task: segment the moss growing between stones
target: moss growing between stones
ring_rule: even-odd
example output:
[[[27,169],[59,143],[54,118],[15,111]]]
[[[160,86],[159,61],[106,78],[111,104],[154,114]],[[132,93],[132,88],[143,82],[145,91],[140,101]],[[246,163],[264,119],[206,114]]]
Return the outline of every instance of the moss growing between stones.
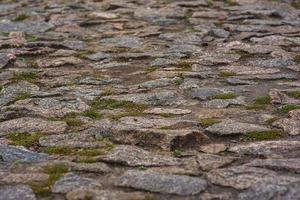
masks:
[[[44,167],[44,172],[48,174],[49,174],[49,179],[45,182],[34,182],[30,184],[31,187],[34,193],[39,197],[47,197],[51,195],[51,186],[63,175],[69,171],[69,167],[63,164],[54,164],[56,165],[51,165]]]
[[[22,146],[26,147],[27,148],[34,146],[39,144],[39,139],[44,135],[41,133],[35,133],[31,134],[25,133],[18,133],[12,132],[14,133],[9,133],[7,136],[8,139],[11,140],[11,145]]]
[[[182,155],[182,151],[178,149],[176,149],[173,151],[173,155],[176,157],[181,157]]]
[[[300,0],[296,0],[292,2],[291,5],[293,7],[297,9],[300,9]]]
[[[70,147],[58,146],[56,147],[47,147],[40,149],[44,152],[49,154],[53,154],[68,155],[72,154],[72,149]]]
[[[200,122],[199,122],[201,126],[206,127],[211,126],[217,123],[220,123],[221,121],[217,119],[213,118],[208,118],[204,119],[201,119]]]
[[[94,109],[99,110],[107,109],[111,110],[116,109],[123,109],[129,112],[133,112],[133,111],[137,112],[141,112],[145,110],[147,107],[146,105],[133,103],[128,101],[121,101],[109,99],[96,99],[91,103],[91,107]]]
[[[285,113],[287,113],[292,110],[299,109],[300,109],[300,106],[298,105],[285,105],[280,108],[280,112]]]
[[[255,102],[246,106],[247,109],[265,109],[267,105],[271,103],[271,97],[269,96],[261,96],[263,97],[258,97],[255,101]]]
[[[265,123],[269,125],[270,125],[274,124],[272,123],[279,119],[278,117],[273,117],[269,119],[265,122]]]
[[[66,118],[65,121],[68,126],[72,126],[73,127],[78,126],[82,126],[84,124],[80,119],[74,118]]]
[[[229,93],[224,93],[215,95],[211,98],[213,99],[233,99],[237,97],[237,95],[231,92],[227,92]]]
[[[29,42],[33,42],[38,41],[38,36],[32,35],[26,35],[26,41]]]
[[[97,161],[98,160],[94,157],[86,156],[81,156],[75,160],[75,162],[80,163],[96,163]]]
[[[27,92],[23,92],[21,93],[14,98],[13,102],[20,101],[18,100],[23,100],[31,97],[33,95],[31,93]]]
[[[159,67],[151,66],[152,67],[148,67],[146,70],[146,71],[151,72],[153,72],[159,69]]]
[[[20,13],[22,14],[19,14],[15,17],[13,21],[23,21],[31,16],[29,16],[29,15],[25,13]]]
[[[174,83],[179,86],[180,85],[184,82],[183,79],[177,79],[177,81],[176,79]]]
[[[229,5],[230,6],[236,6],[237,4],[236,0],[224,0],[225,4]]]
[[[284,136],[284,133],[280,131],[276,130],[272,130],[268,131],[258,132],[253,132],[248,134],[244,136],[244,139],[250,141],[257,141],[272,140],[280,138]]]
[[[90,109],[81,113],[82,116],[88,117],[92,119],[100,119],[102,116],[99,112],[93,109]]]
[[[287,92],[287,94],[290,98],[291,97],[299,99],[300,97],[300,91],[290,91],[292,92]]]
[[[229,77],[237,75],[236,74],[236,73],[228,71],[221,71],[219,74],[220,77],[225,78]]]
[[[36,72],[23,72],[21,73],[16,75],[11,79],[14,81],[23,81],[21,80],[27,81],[33,83],[35,83],[38,76]]]

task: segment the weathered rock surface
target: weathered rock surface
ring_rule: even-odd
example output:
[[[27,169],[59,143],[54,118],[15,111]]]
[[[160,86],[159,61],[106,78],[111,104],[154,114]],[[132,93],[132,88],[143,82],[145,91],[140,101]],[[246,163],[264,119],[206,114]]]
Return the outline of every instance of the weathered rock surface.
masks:
[[[67,126],[65,122],[57,121],[49,121],[41,119],[35,118],[26,117],[22,118],[19,118],[6,121],[0,123],[0,130],[1,134],[0,135],[5,135],[11,132],[30,133],[35,133],[40,132],[50,134],[58,134],[62,133],[66,130]]]
[[[128,187],[145,190],[155,192],[165,193],[169,194],[186,195],[194,195],[199,193],[204,190],[207,186],[207,182],[205,180],[198,178],[194,178],[186,176],[170,175],[165,175],[161,174],[138,171],[130,170],[132,171],[128,171],[116,180],[115,185],[124,187]]]

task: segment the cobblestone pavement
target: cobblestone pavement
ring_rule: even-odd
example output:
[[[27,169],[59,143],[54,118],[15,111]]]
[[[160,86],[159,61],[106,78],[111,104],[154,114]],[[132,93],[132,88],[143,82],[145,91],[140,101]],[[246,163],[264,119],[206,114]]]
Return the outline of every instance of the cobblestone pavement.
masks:
[[[300,200],[300,5],[300,1],[283,0],[77,0],[0,0],[0,200],[66,199],[71,200],[225,200]]]

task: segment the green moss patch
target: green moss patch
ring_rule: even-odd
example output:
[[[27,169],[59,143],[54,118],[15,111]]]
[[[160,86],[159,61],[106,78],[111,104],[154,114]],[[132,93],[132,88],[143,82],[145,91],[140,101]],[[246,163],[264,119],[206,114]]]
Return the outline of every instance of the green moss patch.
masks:
[[[280,138],[284,136],[285,134],[283,132],[276,130],[271,130],[269,131],[257,132],[253,132],[248,134],[244,136],[244,140],[245,139],[249,141],[257,141],[272,140]]]
[[[237,75],[236,74],[236,73],[229,71],[222,71],[219,73],[219,77],[226,78],[233,76]]]
[[[23,92],[21,93],[14,98],[13,102],[20,101],[18,100],[23,100],[31,97],[33,95],[31,93],[27,92]]]
[[[211,98],[213,99],[233,99],[237,97],[237,95],[231,92],[227,92],[229,93],[224,93],[215,95]]]
[[[217,119],[213,118],[208,118],[204,119],[201,119],[200,122],[199,122],[201,126],[206,127],[211,126],[217,123],[220,123],[221,121]]]
[[[44,167],[44,173],[50,174],[49,175],[49,179],[45,182],[34,182],[30,184],[31,187],[34,193],[39,197],[47,197],[51,196],[51,186],[63,175],[68,172],[69,172],[69,167],[63,164],[54,164],[56,165],[51,165]]]
[[[291,105],[285,105],[280,108],[280,112],[285,113],[287,113],[292,110],[299,109],[300,109],[300,106],[298,105],[293,105],[289,104]]]
[[[19,14],[15,17],[13,21],[24,21],[24,20],[29,18],[30,16],[29,15],[25,13],[20,13],[22,14]]]
[[[258,97],[255,101],[255,102],[246,106],[247,109],[265,109],[267,105],[269,105],[271,102],[271,97],[269,96],[261,96],[263,97]]]
[[[287,92],[287,94],[289,97],[293,97],[294,98],[300,99],[300,91],[290,91],[292,92]]]
[[[14,81],[27,81],[33,83],[35,83],[37,78],[38,78],[38,74],[35,72],[23,72],[18,74],[17,74],[11,79]]]
[[[41,133],[35,133],[31,134],[25,133],[20,133],[12,132],[14,133],[9,133],[7,136],[8,139],[11,140],[11,145],[22,146],[26,147],[27,148],[34,146],[39,144],[39,141],[40,137],[45,136]]]

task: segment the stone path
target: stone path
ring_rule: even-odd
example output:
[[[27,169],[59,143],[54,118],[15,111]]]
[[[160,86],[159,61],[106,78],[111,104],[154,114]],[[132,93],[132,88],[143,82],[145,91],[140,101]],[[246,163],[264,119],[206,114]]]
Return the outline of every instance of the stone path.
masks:
[[[71,200],[151,200],[166,199],[179,200],[183,199],[208,200],[300,200],[300,4],[299,0],[99,0],[19,0],[1,0],[0,5],[0,200],[66,199]]]

